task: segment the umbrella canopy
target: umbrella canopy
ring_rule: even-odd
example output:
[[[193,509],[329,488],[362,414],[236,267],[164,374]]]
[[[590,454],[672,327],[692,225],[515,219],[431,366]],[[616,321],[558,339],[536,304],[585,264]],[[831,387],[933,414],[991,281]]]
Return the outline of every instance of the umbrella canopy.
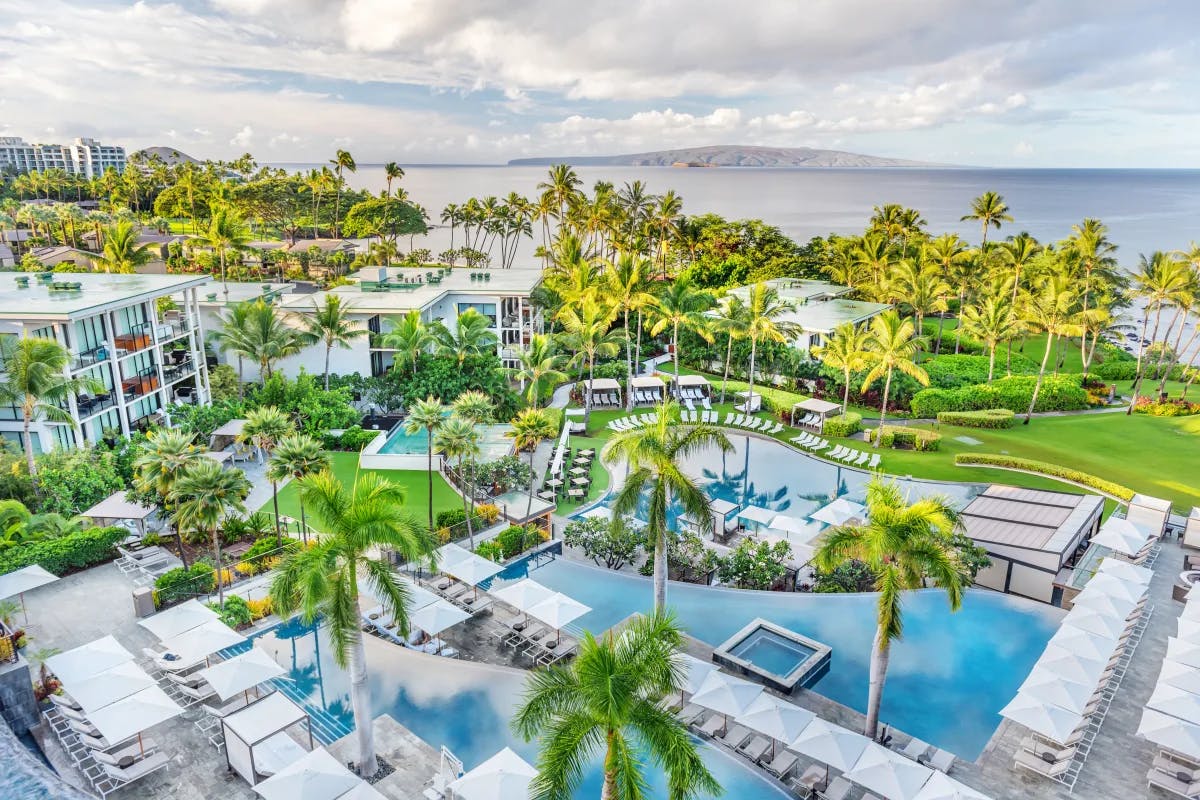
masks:
[[[865,506],[843,498],[838,498],[810,515],[811,519],[833,525],[842,525],[854,520],[861,520],[866,518],[867,512]]]
[[[527,578],[491,592],[493,597],[523,612],[555,595],[554,591],[531,579]]]
[[[912,800],[989,800],[988,797],[971,788],[940,772],[935,772]]]
[[[1162,747],[1193,759],[1200,759],[1200,726],[1185,721],[1173,716],[1147,708],[1143,713],[1137,732],[1138,735]]]
[[[109,635],[79,647],[60,653],[45,660],[46,667],[66,686],[81,681],[134,659],[133,655],[116,640],[113,636]]]
[[[695,694],[691,698],[692,702],[719,713],[735,717],[745,712],[756,698],[764,692],[763,687],[715,670],[707,676]]]
[[[748,523],[745,527],[759,528],[767,526],[776,515],[774,511],[758,506],[752,505],[748,505],[737,513],[737,519],[744,523]]]
[[[141,667],[132,661],[127,661],[108,670],[81,681],[66,686],[68,693],[78,703],[85,713],[89,713],[157,684]]]
[[[1101,613],[1093,609],[1081,606],[1072,609],[1064,618],[1061,625],[1067,627],[1074,627],[1103,636],[1120,638],[1127,626],[1126,620]]]
[[[913,800],[934,771],[873,742],[867,747],[853,769],[844,774],[847,779],[892,800]]]
[[[695,694],[699,689],[709,674],[718,670],[717,665],[711,662],[705,661],[685,653],[682,658],[687,671],[685,689],[688,693]]]
[[[1047,670],[1035,666],[1034,670],[1019,688],[1018,693],[1039,701],[1081,714],[1085,711],[1096,690],[1096,686],[1073,682]]]
[[[348,792],[339,796],[336,800],[387,800],[386,797],[372,786],[364,781],[359,781],[361,782]]]
[[[1129,598],[1108,594],[1101,591],[1090,592],[1085,589],[1073,602],[1072,607],[1084,607],[1119,620],[1127,620],[1137,607],[1137,603]]]
[[[820,522],[808,521],[789,515],[776,515],[771,520],[768,526],[770,530],[782,532],[788,540],[806,543],[810,541],[823,531],[823,527]]]
[[[411,625],[421,629],[432,636],[436,636],[446,629],[469,619],[471,615],[446,601],[439,600],[412,613],[409,618]]]
[[[1000,715],[1056,742],[1065,742],[1082,722],[1083,718],[1080,714],[1042,701],[1019,692],[1014,699],[1005,708],[1000,711]]]
[[[1084,591],[1098,592],[1137,602],[1146,594],[1146,586],[1126,581],[1112,575],[1098,574],[1089,581]]]
[[[1076,683],[1096,685],[1107,668],[1107,660],[1088,658],[1081,654],[1056,645],[1047,647],[1037,662],[1038,667]]]
[[[1097,574],[1109,575],[1128,582],[1148,587],[1153,575],[1153,571],[1146,567],[1135,565],[1118,558],[1106,558],[1101,561]]]
[[[34,564],[0,576],[0,599],[5,599],[22,594],[28,591],[58,580],[53,574],[38,565]]]
[[[1185,595],[1185,600],[1189,601],[1200,598],[1200,583],[1192,585]]]
[[[1116,648],[1117,640],[1072,627],[1065,627],[1059,629],[1050,639],[1048,645],[1078,654],[1088,659],[1103,662],[1107,662],[1112,656]]]
[[[453,576],[466,583],[475,586],[502,571],[504,566],[472,553],[468,553],[466,557],[448,565],[439,565],[442,571]]]
[[[1177,637],[1188,642],[1200,644],[1200,619],[1188,618],[1180,617],[1177,621]]]
[[[156,725],[182,714],[184,710],[158,686],[151,686],[88,714],[88,718],[108,742],[117,743],[128,739]]]
[[[1099,534],[1107,533],[1132,539],[1140,539],[1144,542],[1152,538],[1147,532],[1126,518],[1111,516],[1100,527]],[[1096,536],[1091,541],[1096,542]]]
[[[803,732],[815,717],[814,713],[764,692],[751,703],[744,713],[738,715],[736,719],[741,724],[780,742],[790,743]]]
[[[323,748],[317,748],[269,778],[252,787],[265,800],[335,800],[363,782]]]
[[[1185,604],[1180,614],[1180,618],[1200,620],[1200,600],[1188,600]]]
[[[801,734],[790,743],[790,749],[835,769],[843,771],[852,769],[871,741],[865,737],[819,718],[814,718]]]
[[[1194,724],[1200,725],[1200,697],[1185,690],[1171,685],[1159,683],[1155,688],[1146,704],[1146,708],[1162,712]]]
[[[248,652],[200,671],[198,675],[214,689],[223,702],[236,695],[255,687],[264,682],[283,675],[287,672],[264,651],[257,648],[251,648]]]
[[[219,615],[203,604],[193,599],[139,621],[139,625],[151,632],[159,641],[172,638],[206,623],[219,619]]]
[[[510,800],[529,797],[529,785],[537,773],[536,769],[506,746],[495,755],[450,783],[448,787],[456,798],[463,800]]]
[[[200,661],[214,653],[245,641],[245,637],[218,620],[207,622],[162,642],[168,652],[175,653],[184,664]]]
[[[1092,537],[1091,542],[1109,548],[1114,551],[1131,556],[1139,553],[1149,540],[1149,535],[1136,529],[1131,532],[1120,526],[1110,527],[1107,522],[1096,535]]]
[[[454,543],[449,543],[439,548],[435,551],[435,562],[438,569],[445,571],[448,565],[456,563],[474,554],[468,550]]]
[[[562,628],[591,611],[591,607],[587,606],[560,592],[557,592],[550,597],[527,609],[529,614],[556,629]]]
[[[1158,678],[1158,684],[1174,686],[1195,694],[1200,694],[1200,669],[1169,659],[1164,660]]]
[[[1173,660],[1193,668],[1200,668],[1200,644],[1194,644],[1175,637],[1168,637],[1166,658]]]

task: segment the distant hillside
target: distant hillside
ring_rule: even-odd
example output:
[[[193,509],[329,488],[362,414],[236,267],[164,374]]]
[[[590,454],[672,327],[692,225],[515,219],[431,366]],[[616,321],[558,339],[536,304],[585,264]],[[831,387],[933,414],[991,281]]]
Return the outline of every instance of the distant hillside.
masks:
[[[174,165],[182,163],[200,163],[199,160],[174,148],[161,146],[142,148],[131,155],[132,160],[148,160],[154,156],[156,156],[169,165]]]
[[[512,166],[549,165],[563,163],[579,166],[650,166],[711,167],[778,167],[841,168],[928,167],[945,165],[837,151],[809,148],[784,148],[728,145],[687,148],[608,156],[563,156],[513,159],[507,163]]]

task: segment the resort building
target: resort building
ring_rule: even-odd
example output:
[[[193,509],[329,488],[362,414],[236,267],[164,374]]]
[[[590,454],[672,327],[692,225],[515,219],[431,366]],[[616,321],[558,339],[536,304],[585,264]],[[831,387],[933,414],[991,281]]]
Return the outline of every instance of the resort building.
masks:
[[[109,167],[122,172],[126,165],[125,148],[118,146],[104,145],[92,138],[77,138],[69,145],[47,144],[31,144],[18,137],[0,137],[0,172],[15,173],[42,172],[52,169],[60,169],[70,174],[81,175],[89,179],[101,176]]]
[[[208,402],[209,392],[203,349],[203,335],[197,303],[199,288],[209,280],[206,276],[176,276],[90,273],[72,274],[30,273],[8,278],[0,286],[0,335],[52,338],[64,345],[74,357],[64,371],[68,376],[93,380],[102,390],[84,390],[70,396],[62,406],[72,417],[71,424],[36,420],[30,433],[36,451],[69,447],[144,428],[152,421],[166,421],[164,407],[173,402]],[[23,420],[19,409],[13,406],[0,407],[0,436],[23,446]],[[159,311],[161,301],[174,295],[178,297],[175,310]]]
[[[763,282],[769,286],[774,287],[782,299],[792,302],[795,306],[795,310],[780,317],[778,321],[794,323],[800,326],[803,332],[794,344],[796,348],[807,354],[837,327],[847,322],[860,325],[888,309],[889,305],[848,299],[844,296],[852,292],[853,288],[824,281],[794,278],[780,278]],[[728,294],[748,299],[752,287],[748,285],[733,289]]]

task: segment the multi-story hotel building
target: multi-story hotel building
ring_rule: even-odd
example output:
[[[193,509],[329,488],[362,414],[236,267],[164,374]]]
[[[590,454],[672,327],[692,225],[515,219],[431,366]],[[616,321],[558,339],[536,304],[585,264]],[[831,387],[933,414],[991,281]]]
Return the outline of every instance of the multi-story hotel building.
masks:
[[[0,137],[0,172],[18,173],[43,172],[53,168],[60,169],[70,174],[78,174],[90,179],[101,175],[110,167],[122,172],[127,164],[125,150],[122,146],[104,145],[92,138],[77,138],[69,145],[49,144],[31,144],[18,137]]]

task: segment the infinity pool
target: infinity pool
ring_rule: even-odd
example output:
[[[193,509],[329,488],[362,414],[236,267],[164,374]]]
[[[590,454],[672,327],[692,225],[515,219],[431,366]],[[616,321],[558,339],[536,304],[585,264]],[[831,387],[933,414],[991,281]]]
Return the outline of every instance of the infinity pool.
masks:
[[[426,455],[429,440],[428,433],[424,430],[411,434],[407,433],[403,426],[398,426],[388,437],[378,452],[382,454],[411,455]],[[505,424],[498,425],[479,425],[475,426],[480,438],[481,461],[494,460],[508,454],[512,447],[512,440],[506,436],[512,426]]]

